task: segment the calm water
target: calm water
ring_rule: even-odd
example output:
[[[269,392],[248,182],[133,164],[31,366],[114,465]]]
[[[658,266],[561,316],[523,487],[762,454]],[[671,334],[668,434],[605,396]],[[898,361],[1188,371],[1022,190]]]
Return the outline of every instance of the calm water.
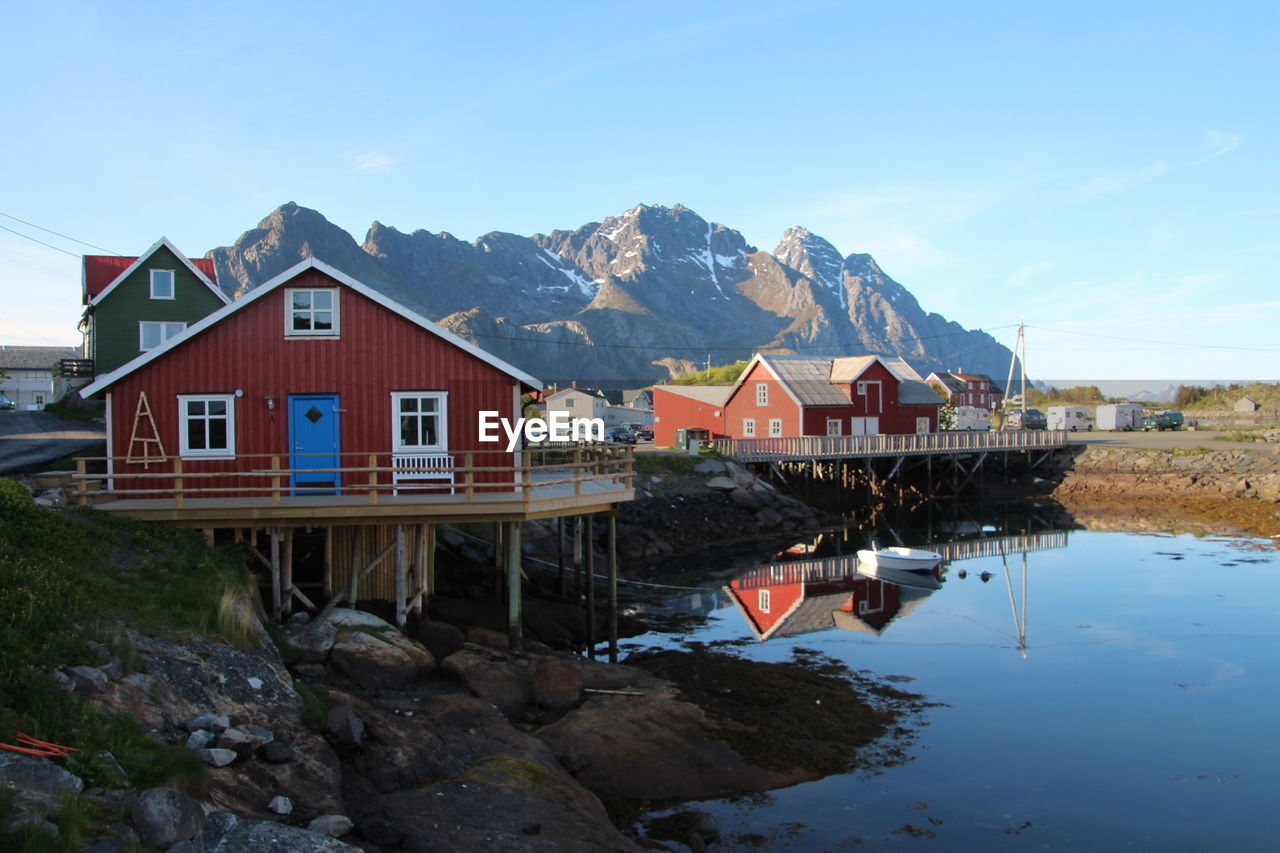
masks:
[[[865,583],[823,600],[843,602],[849,614],[834,620],[825,604],[793,609],[794,626],[757,613],[757,624],[723,593],[701,626],[677,639],[653,635],[633,639],[632,646],[749,638],[744,654],[762,660],[786,660],[795,646],[816,649],[855,668],[914,679],[903,686],[945,706],[926,710],[910,762],[875,775],[839,776],[771,793],[765,802],[700,804],[715,815],[729,841],[721,849],[750,849],[730,837],[737,832],[769,836],[767,849],[826,850],[1276,850],[1280,844],[1280,557],[1267,542],[1073,531],[1039,537],[1040,550],[1027,551],[1025,610],[1022,553],[951,560],[939,590],[894,590]],[[743,601],[758,603],[758,587],[769,580],[759,570],[738,575]],[[1025,645],[1017,637],[1025,612]],[[773,604],[785,598],[775,584]],[[773,630],[759,642],[765,622]]]

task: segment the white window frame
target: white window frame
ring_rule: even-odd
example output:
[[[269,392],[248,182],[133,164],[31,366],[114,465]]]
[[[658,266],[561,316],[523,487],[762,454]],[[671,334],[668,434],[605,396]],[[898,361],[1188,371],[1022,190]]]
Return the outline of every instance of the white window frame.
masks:
[[[318,288],[285,288],[284,318],[285,336],[289,338],[338,338],[340,334],[340,298],[339,287],[320,287]],[[316,308],[294,309],[294,295],[299,293],[328,293],[332,297],[332,328],[319,330],[313,329],[298,329],[294,327],[295,310],[309,311],[313,321]]]
[[[769,421],[769,437],[781,437],[783,430],[783,422],[781,418],[771,418]]]
[[[755,418],[744,418],[742,424],[744,437],[748,438],[752,438],[756,436],[755,422]]]
[[[235,416],[235,394],[190,394],[178,395],[179,419],[179,444],[180,456],[184,458],[234,458],[236,445]],[[188,412],[188,405],[192,402],[224,402],[226,407],[226,447],[192,449],[189,445],[189,424],[191,417]],[[207,421],[213,419],[206,414],[202,419]]]
[[[426,453],[444,453],[448,451],[448,433],[449,425],[447,407],[448,393],[444,391],[408,391],[406,392],[391,392],[391,423],[393,452],[399,454]],[[433,445],[407,445],[402,442],[401,427],[401,401],[408,398],[431,399],[437,400],[437,442]]]
[[[172,300],[176,299],[176,276],[174,270],[154,269],[149,270],[149,285],[150,299],[157,300]],[[168,279],[167,295],[157,294],[157,285],[158,281],[162,281],[166,275]]]
[[[767,382],[756,383],[756,406],[768,406],[769,391]]]
[[[931,431],[930,424],[930,419],[927,417],[916,417],[916,434],[927,434]]]
[[[840,418],[826,418],[826,436],[842,436],[842,422]]]
[[[758,591],[758,608],[761,613],[771,613],[771,592],[768,588],[763,588]]]
[[[187,322],[153,321],[139,321],[139,351],[144,352],[159,346],[169,339],[179,334],[187,328]],[[151,346],[146,346],[146,329],[158,327],[159,334],[157,342]]]

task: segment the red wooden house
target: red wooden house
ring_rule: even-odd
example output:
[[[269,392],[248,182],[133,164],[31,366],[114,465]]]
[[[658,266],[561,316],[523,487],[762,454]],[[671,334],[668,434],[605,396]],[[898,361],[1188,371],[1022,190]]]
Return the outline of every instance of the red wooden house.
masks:
[[[943,373],[932,372],[926,380],[931,386],[941,389],[949,404],[953,406],[968,406],[991,410],[1000,408],[1004,396],[1003,392],[988,375],[968,373],[958,367],[955,371]]]
[[[827,359],[757,354],[744,370],[724,405],[725,430],[733,439],[928,433],[937,430],[937,412],[943,401],[903,359],[869,356]]]
[[[217,489],[203,494],[223,498],[268,496],[271,483],[256,471],[289,468],[287,487],[292,496],[340,494],[375,478],[401,488],[426,487],[448,490],[463,454],[470,454],[474,467],[513,467],[516,454],[506,453],[506,436],[498,443],[480,442],[479,413],[487,410],[513,422],[520,414],[520,393],[541,388],[539,381],[322,262],[309,258],[91,384],[81,393],[106,395],[109,471],[120,491],[148,483],[120,475],[152,473],[161,460],[180,459],[185,488]],[[513,482],[509,471],[475,473],[475,483]],[[334,469],[367,466],[370,455],[382,474],[346,473]]]

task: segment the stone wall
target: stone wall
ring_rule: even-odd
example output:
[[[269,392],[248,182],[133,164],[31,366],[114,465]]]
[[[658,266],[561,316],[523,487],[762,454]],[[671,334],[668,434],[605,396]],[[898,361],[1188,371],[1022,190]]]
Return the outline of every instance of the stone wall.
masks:
[[[1123,496],[1134,498],[1204,497],[1249,498],[1271,503],[1280,502],[1280,456],[1271,445],[1255,450],[1229,450],[1182,453],[1158,450],[1088,446],[1079,454],[1054,493],[1054,497]]]

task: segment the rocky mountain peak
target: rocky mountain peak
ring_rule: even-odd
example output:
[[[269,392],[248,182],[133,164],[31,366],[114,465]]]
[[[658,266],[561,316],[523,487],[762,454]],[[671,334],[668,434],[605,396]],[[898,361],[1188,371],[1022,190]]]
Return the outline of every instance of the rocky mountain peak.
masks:
[[[869,254],[842,256],[830,242],[802,227],[787,228],[773,255],[750,246],[738,231],[710,221],[684,205],[639,205],[602,221],[530,237],[492,231],[469,243],[444,232],[402,231],[375,220],[361,244],[317,212],[291,202],[276,209],[232,245],[212,250],[221,280],[248,290],[311,253],[544,380],[618,381],[638,386],[665,374],[671,366],[704,361],[711,351],[719,361],[733,361],[765,348],[828,353],[902,355],[924,373],[962,358],[973,369],[994,375],[1007,369],[1009,352],[984,333],[968,331],[922,309],[906,289],[883,273]]]

